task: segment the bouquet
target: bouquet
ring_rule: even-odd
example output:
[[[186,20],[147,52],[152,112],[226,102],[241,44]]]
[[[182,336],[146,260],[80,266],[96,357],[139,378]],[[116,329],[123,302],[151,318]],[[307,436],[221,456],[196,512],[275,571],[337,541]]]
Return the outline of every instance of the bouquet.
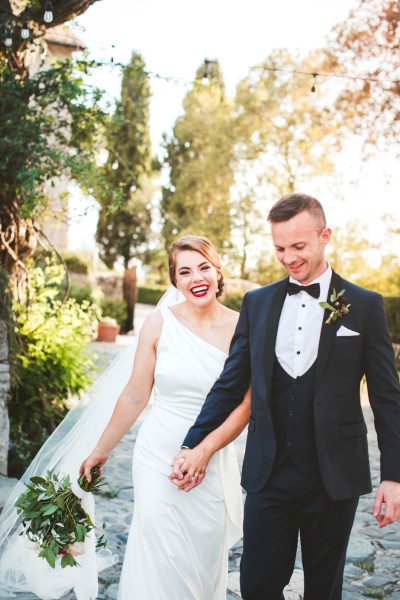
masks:
[[[17,510],[23,517],[23,530],[20,534],[26,537],[26,545],[36,551],[39,557],[44,558],[53,569],[56,565],[56,559],[61,555],[61,567],[78,566],[75,556],[84,555],[84,545],[85,539],[95,526],[90,517],[81,504],[81,498],[75,494],[68,475],[61,477],[54,473],[48,472],[45,477],[31,477],[29,483],[25,484],[27,488],[18,498],[15,503]],[[94,467],[91,472],[92,478],[89,483],[83,475],[77,480],[81,492],[97,492],[101,488],[103,479],[99,467]],[[106,547],[106,542],[103,534],[97,542],[96,547]]]

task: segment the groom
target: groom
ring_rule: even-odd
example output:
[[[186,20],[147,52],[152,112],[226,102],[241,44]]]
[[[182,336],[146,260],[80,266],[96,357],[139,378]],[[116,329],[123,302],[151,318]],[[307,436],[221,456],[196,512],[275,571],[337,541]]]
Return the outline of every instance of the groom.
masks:
[[[247,493],[245,506],[243,552],[241,564],[241,591],[244,600],[280,600],[293,572],[298,538],[300,533],[305,581],[304,600],[340,600],[346,551],[359,497],[371,491],[366,428],[360,403],[360,382],[365,373],[381,454],[381,482],[377,490],[373,513],[381,528],[400,518],[400,386],[381,296],[344,280],[330,268],[323,253],[332,233],[326,226],[323,208],[317,200],[304,194],[291,194],[278,200],[268,215],[277,258],[288,272],[289,278],[245,294],[237,327],[223,372],[211,390],[195,423],[182,444],[192,449],[211,431],[218,427],[241,401],[250,384],[252,396],[251,412],[241,481]],[[335,289],[337,295],[344,290],[333,310],[321,308],[320,302],[329,301]],[[173,467],[177,477],[183,478],[176,460]]]

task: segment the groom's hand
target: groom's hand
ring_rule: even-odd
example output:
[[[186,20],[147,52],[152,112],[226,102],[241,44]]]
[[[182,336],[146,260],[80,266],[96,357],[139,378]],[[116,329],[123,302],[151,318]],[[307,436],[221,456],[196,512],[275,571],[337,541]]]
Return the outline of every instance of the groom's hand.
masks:
[[[400,483],[392,481],[382,481],[377,490],[373,510],[373,515],[379,523],[379,527],[382,528],[389,524],[397,521],[400,517]],[[383,503],[385,506],[384,514],[381,514]]]
[[[170,481],[180,490],[188,492],[202,482],[205,476],[205,473],[192,473],[193,469],[193,465],[186,465],[188,455],[193,451],[189,449],[182,449],[180,453],[174,458],[172,465],[172,471],[169,477]]]

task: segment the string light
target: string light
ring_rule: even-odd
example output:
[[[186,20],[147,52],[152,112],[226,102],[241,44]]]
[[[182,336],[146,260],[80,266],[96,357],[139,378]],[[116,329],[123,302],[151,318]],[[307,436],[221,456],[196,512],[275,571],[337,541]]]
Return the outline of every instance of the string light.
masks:
[[[328,79],[334,78],[339,79],[346,79],[354,81],[361,81],[381,84],[400,85],[400,79],[392,79],[364,76],[356,76],[344,73],[328,73],[276,67],[269,67],[262,65],[258,65],[249,68],[249,71],[254,71],[261,70],[273,72],[279,72],[304,76],[308,76],[313,78],[313,83],[310,91],[313,93],[316,92],[316,77],[322,77]],[[147,71],[148,76],[179,85],[189,86],[194,84],[194,81],[160,74],[153,71]],[[119,62],[115,62],[113,52],[117,49],[124,49],[141,53],[140,49],[133,49],[126,46],[111,44],[112,54],[110,61],[95,61],[99,65],[123,68],[125,65]],[[93,44],[106,51],[111,46],[89,39],[84,42],[88,45]],[[203,63],[210,62],[206,58]]]
[[[259,65],[248,68],[250,72],[260,70],[274,72],[279,72],[304,76],[311,76],[313,81],[310,92],[316,93],[316,77],[322,77],[328,79],[334,78],[339,79],[346,79],[354,81],[360,81],[381,84],[400,85],[400,79],[389,79],[385,78],[356,76],[344,73],[345,74],[303,71],[303,70],[274,67],[268,67],[264,65]],[[183,78],[179,78],[172,76],[163,75],[153,71],[146,71],[147,75],[154,78],[178,85],[190,86],[194,84],[194,80],[190,81]],[[15,20],[12,23],[2,27],[2,35],[4,44],[9,48],[12,44],[12,30],[15,26]],[[126,65],[114,61],[114,50],[121,47],[111,43],[111,54],[110,61],[95,61],[97,65],[122,68]],[[47,24],[53,21],[52,4],[50,0],[46,0],[45,5],[44,19]],[[30,34],[25,15],[24,16],[21,32],[22,39],[28,39]],[[93,40],[87,40],[87,43],[91,43],[96,45],[101,48],[106,49],[110,47]],[[203,77],[207,77],[209,60],[205,58],[204,63],[206,68]],[[140,49],[135,51],[140,53]],[[131,47],[129,50],[133,51]]]
[[[12,36],[11,32],[9,28],[5,27],[4,38],[4,42],[5,46],[9,48],[10,47],[12,46]]]
[[[280,72],[305,76],[312,76],[314,80],[310,90],[312,93],[316,93],[316,86],[315,79],[318,77],[323,77],[327,79],[333,78],[342,79],[349,79],[355,81],[363,81],[381,84],[400,85],[400,80],[383,79],[371,77],[352,76],[347,74],[321,73],[271,67],[250,67],[248,71],[261,70],[259,69],[274,72]],[[189,80],[187,79],[164,75],[153,71],[146,71],[148,76],[178,85],[190,86],[194,84],[194,80]],[[110,62],[96,60],[96,64],[100,66],[116,67],[123,68],[127,65],[119,62],[110,61]],[[202,77],[206,77],[205,73]]]
[[[16,29],[17,25],[20,25],[20,35],[21,39],[25,41],[30,38],[30,30],[28,24],[28,10],[26,9],[17,17],[14,18],[14,15],[8,11],[0,8],[0,12],[4,14],[2,18],[3,22],[1,29],[1,35],[4,45],[9,49],[13,44],[13,35]],[[44,7],[44,21],[50,24],[53,20],[52,4],[50,0],[46,0]],[[22,26],[20,23],[19,19],[22,19]]]
[[[375,77],[371,77],[353,76],[348,74],[326,73],[303,71],[292,69],[288,69],[273,67],[261,66],[250,67],[250,71],[257,70],[264,70],[274,72],[282,72],[292,74],[297,74],[307,76],[330,78],[350,79],[354,81],[361,81],[379,83],[399,84],[400,80],[383,79]]]
[[[45,23],[51,23],[53,20],[53,13],[52,4],[50,0],[47,0],[45,3],[44,10],[44,14],[43,18]]]
[[[313,83],[311,88],[311,92],[314,93],[316,92],[316,87],[315,82],[317,75],[316,73],[311,74],[313,75]]]
[[[27,23],[27,19],[26,14],[24,11],[23,17],[23,21],[21,31],[21,38],[25,40],[29,39],[30,33]]]

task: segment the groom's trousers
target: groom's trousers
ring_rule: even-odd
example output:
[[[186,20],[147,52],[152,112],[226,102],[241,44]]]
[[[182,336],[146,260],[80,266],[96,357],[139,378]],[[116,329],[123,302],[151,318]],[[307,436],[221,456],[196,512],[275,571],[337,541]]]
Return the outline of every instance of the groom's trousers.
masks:
[[[301,474],[288,457],[283,463],[275,467],[265,488],[257,494],[248,493],[246,498],[244,522],[244,542],[241,566],[241,591],[243,600],[284,600],[283,589],[289,582],[294,569],[299,532],[305,581],[304,600],[340,600],[342,596],[343,573],[347,546],[359,498],[333,502],[326,494],[319,473]]]

